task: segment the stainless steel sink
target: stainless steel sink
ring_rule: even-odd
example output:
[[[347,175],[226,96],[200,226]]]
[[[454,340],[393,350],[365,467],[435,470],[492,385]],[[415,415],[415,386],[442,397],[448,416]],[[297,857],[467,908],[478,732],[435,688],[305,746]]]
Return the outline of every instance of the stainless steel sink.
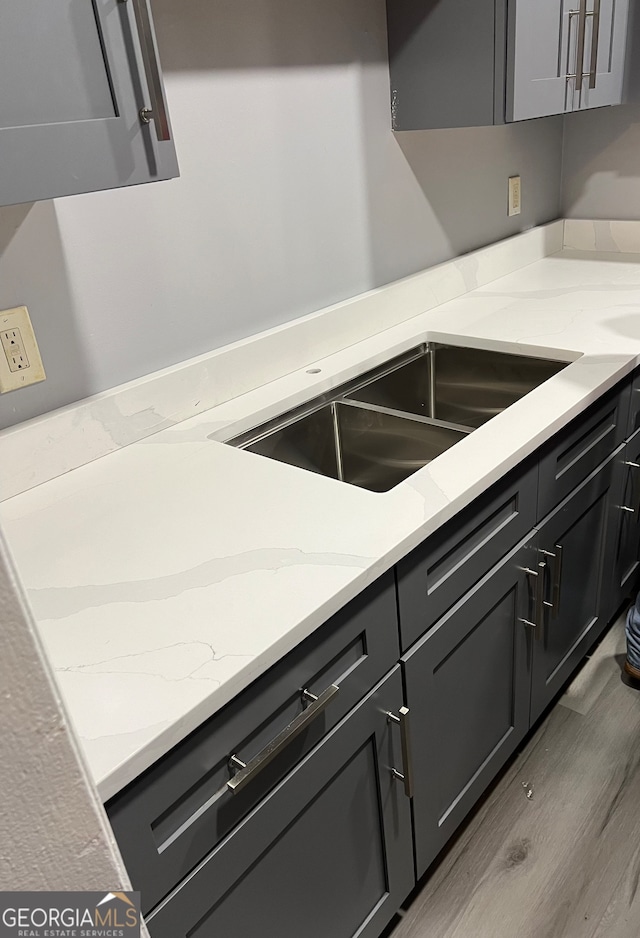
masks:
[[[564,368],[569,362],[428,342],[337,389],[232,440],[230,444],[288,464],[377,492],[387,491],[431,461],[475,429]]]
[[[472,428],[478,427],[563,369],[567,363],[500,352],[434,343],[416,354],[413,360],[367,383],[349,395],[350,399],[370,403],[413,414],[427,416]]]
[[[254,434],[242,447],[248,450],[302,468],[378,492],[387,491],[460,440],[467,433],[444,425],[420,421],[373,408],[338,401],[327,404],[303,416],[292,418],[279,427],[268,428],[256,439]]]

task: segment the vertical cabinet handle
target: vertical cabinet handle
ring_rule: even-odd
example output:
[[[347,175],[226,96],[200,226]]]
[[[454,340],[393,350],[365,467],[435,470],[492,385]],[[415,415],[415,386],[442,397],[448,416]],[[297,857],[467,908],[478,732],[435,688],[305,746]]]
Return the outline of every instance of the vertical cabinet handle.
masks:
[[[158,141],[169,141],[171,137],[168,118],[168,110],[165,97],[159,63],[154,43],[148,0],[132,0],[144,68],[152,107],[140,109],[140,117],[143,122],[148,124],[153,119]],[[120,0],[121,3],[128,0]]]
[[[582,86],[584,75],[584,59],[587,11],[586,6],[588,0],[580,0],[579,10],[578,12],[579,16],[578,35],[576,58],[575,80],[579,95],[579,107],[581,106]]]
[[[525,619],[520,619],[524,624],[534,627],[536,641],[541,641],[543,637],[544,623],[544,613],[545,605],[544,601],[545,581],[545,575],[547,567],[546,561],[540,561],[537,565],[537,570],[533,570],[529,568],[523,568],[528,577],[533,578],[534,612],[534,616],[533,621]]]
[[[594,0],[594,7],[592,17],[591,57],[590,55],[589,89],[596,88],[599,37],[600,21],[600,0]]]
[[[301,713],[257,754],[250,762],[246,763],[235,753],[229,759],[230,768],[239,770],[226,784],[225,788],[234,794],[241,790],[254,778],[284,749],[323,712],[330,702],[339,692],[339,685],[331,685],[317,697],[306,690],[302,691],[302,698],[313,701]]]
[[[562,569],[563,549],[561,544],[554,544],[555,554],[554,558],[553,591],[552,597],[553,609],[553,617],[556,618],[559,614],[561,594],[562,576]]]
[[[621,506],[621,510],[635,513],[640,515],[640,482],[636,481],[633,486],[637,486],[637,491],[635,503],[635,508],[629,508],[625,506]],[[640,469],[640,464],[634,461],[626,460],[623,465],[635,469]]]
[[[399,717],[391,712],[387,712],[387,722],[397,724],[400,726],[403,767],[403,773],[400,772],[395,768],[390,769],[393,777],[403,782],[404,786],[404,792],[408,798],[412,798],[414,790],[413,765],[409,719],[410,709],[404,706],[399,708]]]
[[[544,620],[544,613],[545,607],[544,603],[545,583],[547,565],[546,561],[540,561],[537,566],[539,575],[536,581],[535,619],[538,625],[536,633],[537,640],[543,640]]]
[[[552,598],[550,603],[543,602],[543,605],[551,609],[553,619],[557,618],[559,611],[561,591],[563,547],[559,544],[554,544],[554,551],[541,550],[541,553],[553,560],[553,569]]]

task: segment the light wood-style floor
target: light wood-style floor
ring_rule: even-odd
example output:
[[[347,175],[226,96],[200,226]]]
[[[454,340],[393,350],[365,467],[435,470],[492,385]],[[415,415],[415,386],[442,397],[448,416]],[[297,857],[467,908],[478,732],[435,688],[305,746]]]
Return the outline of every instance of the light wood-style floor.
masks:
[[[621,673],[625,649],[622,617],[611,629],[561,697],[440,860],[415,891],[386,938],[640,938],[640,691],[629,685]]]

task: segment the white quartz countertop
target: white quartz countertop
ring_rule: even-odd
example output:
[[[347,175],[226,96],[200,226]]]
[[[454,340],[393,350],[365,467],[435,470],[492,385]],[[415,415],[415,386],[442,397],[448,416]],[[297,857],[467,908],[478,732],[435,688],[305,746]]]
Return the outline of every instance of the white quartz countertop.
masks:
[[[633,369],[640,360],[640,255],[565,252],[545,258],[320,361],[317,375],[305,368],[1,503],[0,519],[94,779],[106,801],[324,622],[328,617]],[[233,448],[211,438],[224,439],[313,396],[428,338],[573,360],[568,367],[389,492],[373,493]]]

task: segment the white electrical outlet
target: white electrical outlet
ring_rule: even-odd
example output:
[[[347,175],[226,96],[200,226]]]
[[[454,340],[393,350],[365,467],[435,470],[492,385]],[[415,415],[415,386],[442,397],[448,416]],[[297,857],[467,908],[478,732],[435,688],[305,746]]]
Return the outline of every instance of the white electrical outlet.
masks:
[[[0,394],[17,389],[45,380],[46,376],[27,307],[23,306],[0,312]]]
[[[508,215],[512,217],[521,213],[521,177],[518,175],[516,176],[509,177],[508,184]]]

